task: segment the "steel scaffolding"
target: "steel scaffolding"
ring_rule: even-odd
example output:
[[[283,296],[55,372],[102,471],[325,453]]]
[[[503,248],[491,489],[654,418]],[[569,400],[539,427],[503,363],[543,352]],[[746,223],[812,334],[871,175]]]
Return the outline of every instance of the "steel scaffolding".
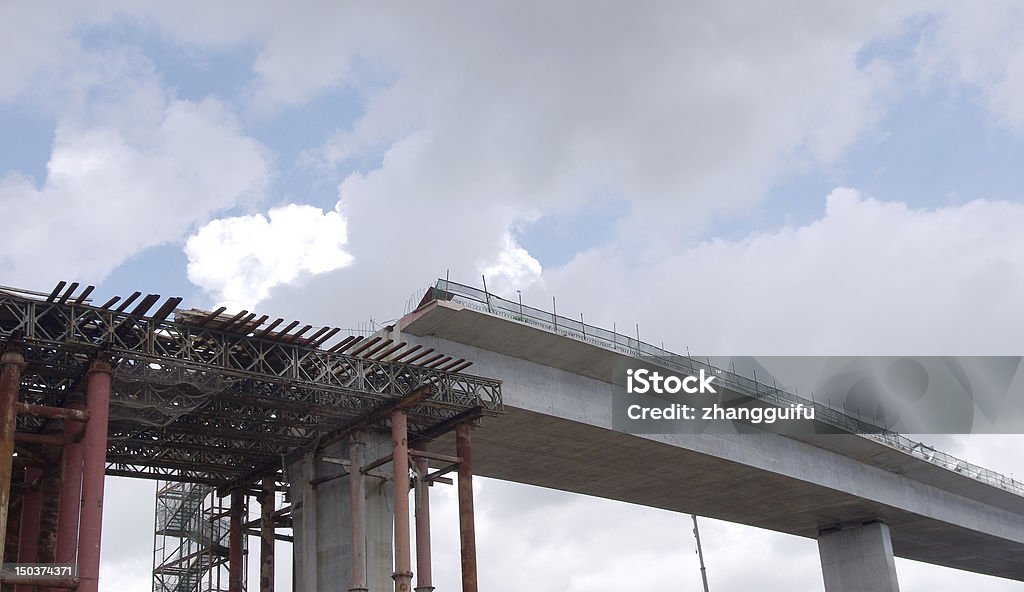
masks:
[[[153,592],[219,592],[228,590],[228,554],[229,520],[227,511],[210,487],[198,484],[158,481],[154,533]]]

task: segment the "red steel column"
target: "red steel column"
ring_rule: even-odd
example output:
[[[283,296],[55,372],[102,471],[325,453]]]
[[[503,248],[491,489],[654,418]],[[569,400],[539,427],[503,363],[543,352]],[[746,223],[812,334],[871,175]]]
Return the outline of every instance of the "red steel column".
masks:
[[[10,489],[13,460],[14,438],[16,427],[16,405],[20,388],[21,372],[25,365],[24,358],[20,352],[7,350],[0,356],[0,559],[4,558],[4,547],[7,536],[8,511],[10,502]]]
[[[242,530],[243,508],[243,495],[241,491],[232,491],[230,499],[230,507],[229,511],[230,519],[229,544],[229,592],[242,592],[243,574],[244,567],[243,563]]]
[[[275,499],[276,487],[275,478],[271,476],[262,479],[262,488],[260,500],[261,514],[260,572],[260,592],[273,592],[275,581],[275,531],[273,514],[275,509]]]
[[[18,563],[36,563],[38,556],[38,547],[40,531],[40,521],[42,502],[41,480],[43,475],[43,469],[36,467],[28,467],[25,472],[24,481],[26,488],[23,497],[20,526],[18,557]],[[23,584],[15,586],[15,592],[31,592],[32,586]]]
[[[478,592],[474,510],[472,480],[472,462],[470,428],[469,423],[461,423],[456,428],[456,453],[461,459],[458,470],[458,494],[463,592]]]
[[[98,359],[93,361],[88,372],[87,385],[87,406],[91,416],[86,423],[85,434],[82,444],[83,456],[82,503],[80,519],[78,570],[80,582],[77,592],[97,592],[98,588],[106,453],[112,367],[109,362]]]
[[[415,504],[415,519],[417,558],[417,569],[416,574],[417,584],[414,592],[433,592],[432,579],[430,529],[429,500],[429,485],[426,479],[429,468],[427,460],[423,458],[415,458],[415,466],[417,475],[414,488]]]
[[[83,445],[81,441],[75,443],[74,438],[85,425],[81,422],[65,419],[64,432],[65,441],[62,462],[62,474],[58,518],[58,532],[56,558],[57,563],[75,563],[77,556],[78,533],[81,504],[83,463]],[[67,407],[78,410],[84,409],[84,405],[79,402],[68,403]]]
[[[47,462],[40,484],[41,503],[39,527],[40,531],[36,561],[40,563],[54,563],[56,559],[56,544],[59,515],[59,499],[61,487],[61,449],[54,446],[46,446],[44,458]],[[50,423],[53,428],[64,429],[55,423]],[[57,437],[55,433],[47,434]]]
[[[395,548],[395,571],[393,575],[396,592],[411,592],[412,581],[410,527],[408,498],[409,488],[409,467],[407,417],[403,410],[396,410],[391,415],[393,450],[392,460],[393,468]]]
[[[364,433],[358,430],[351,433],[349,447],[349,482],[352,571],[349,592],[368,592],[366,557],[366,529],[364,476],[361,471],[364,461]]]

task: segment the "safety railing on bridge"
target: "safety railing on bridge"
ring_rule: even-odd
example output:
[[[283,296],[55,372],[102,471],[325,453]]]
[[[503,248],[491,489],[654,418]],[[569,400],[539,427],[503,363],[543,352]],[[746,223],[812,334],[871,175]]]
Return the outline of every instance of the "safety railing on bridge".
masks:
[[[799,404],[814,409],[816,419],[838,428],[864,437],[949,470],[1024,497],[1024,482],[979,466],[916,441],[844,411],[814,400],[809,400],[780,388],[760,382],[755,377],[746,377],[688,356],[683,356],[623,334],[550,312],[499,297],[484,290],[439,278],[434,286],[434,298],[456,302],[460,305],[536,327],[566,337],[618,352],[628,356],[686,374],[693,374],[702,370],[715,375],[717,380],[737,392],[765,402],[777,405]]]

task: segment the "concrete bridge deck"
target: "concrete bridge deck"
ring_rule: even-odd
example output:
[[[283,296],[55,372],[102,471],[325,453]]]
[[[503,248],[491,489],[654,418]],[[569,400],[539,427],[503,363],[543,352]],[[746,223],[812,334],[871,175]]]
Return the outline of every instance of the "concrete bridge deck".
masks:
[[[706,516],[821,540],[823,530],[883,521],[891,535],[891,555],[1024,582],[1024,497],[855,434],[794,437],[771,434],[631,435],[612,429],[612,369],[629,362],[623,354],[450,302],[434,300],[402,318],[396,327],[403,340],[435,348],[475,361],[474,371],[503,381],[506,414],[485,422],[474,434],[474,464],[479,475]],[[451,443],[441,440],[434,444],[443,448]],[[828,551],[822,544],[823,564]]]

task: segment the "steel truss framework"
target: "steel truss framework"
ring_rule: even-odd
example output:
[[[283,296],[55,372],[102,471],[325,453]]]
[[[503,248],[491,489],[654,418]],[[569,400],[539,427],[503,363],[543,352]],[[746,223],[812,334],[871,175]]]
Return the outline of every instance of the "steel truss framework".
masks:
[[[92,358],[106,358],[114,364],[106,474],[223,486],[281,461],[287,452],[313,442],[425,387],[432,395],[408,410],[412,438],[474,408],[489,416],[502,412],[501,382],[458,372],[470,363],[438,354],[406,356],[417,350],[376,338],[348,337],[325,350],[326,338],[339,332],[325,327],[304,339],[308,325],[290,334],[297,321],[274,333],[282,319],[264,325],[265,318],[244,312],[234,315],[174,310],[181,299],[170,299],[153,314],[147,313],[161,297],[150,294],[129,310],[138,292],[117,306],[118,297],[98,307],[88,302],[89,287],[76,298],[76,283],[63,292],[63,281],[49,296],[0,288],[0,342],[23,349],[27,364],[22,376],[20,401],[60,407],[81,396],[86,369]],[[46,429],[45,419],[19,414],[17,428],[21,433],[38,433]]]

